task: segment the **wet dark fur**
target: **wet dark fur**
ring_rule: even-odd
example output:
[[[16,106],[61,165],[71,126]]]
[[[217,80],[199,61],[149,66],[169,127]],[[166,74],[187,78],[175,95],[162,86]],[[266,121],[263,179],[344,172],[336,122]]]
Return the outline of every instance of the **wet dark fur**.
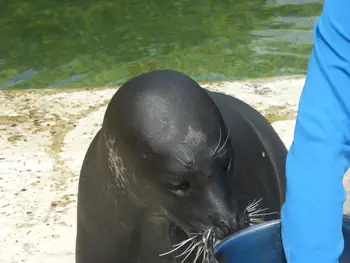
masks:
[[[136,77],[128,82],[115,93],[107,109],[102,127],[93,140],[86,154],[81,171],[78,195],[76,258],[76,263],[133,263],[181,262],[182,258],[174,260],[172,254],[162,257],[158,255],[171,249],[171,246],[187,238],[189,232],[201,232],[212,226],[218,227],[221,239],[242,227],[237,220],[251,200],[264,198],[260,205],[278,213],[284,200],[285,188],[285,159],[287,151],[284,145],[274,130],[261,114],[246,104],[232,97],[202,89],[192,80],[183,74],[172,71],[157,71]],[[109,168],[107,140],[114,139],[113,146],[118,151],[124,166],[123,177],[126,181],[123,184]],[[183,191],[176,190],[169,183],[176,184],[177,177],[190,181],[190,189]],[[206,135],[206,140],[202,143],[197,133],[189,133],[190,127]],[[268,220],[278,218],[278,214],[264,218]],[[222,141],[220,147],[216,148],[221,132]],[[224,145],[220,153],[214,153],[214,149],[219,149]],[[191,258],[185,262],[192,262]],[[225,141],[229,134],[229,140]]]

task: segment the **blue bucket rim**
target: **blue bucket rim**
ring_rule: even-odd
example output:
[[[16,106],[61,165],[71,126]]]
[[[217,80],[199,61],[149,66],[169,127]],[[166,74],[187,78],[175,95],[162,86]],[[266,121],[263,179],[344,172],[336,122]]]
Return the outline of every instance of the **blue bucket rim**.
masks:
[[[223,246],[222,245],[226,243],[228,240],[233,239],[239,236],[239,237],[243,237],[250,234],[252,232],[257,229],[262,229],[270,228],[274,226],[282,224],[280,219],[276,219],[276,220],[267,221],[244,229],[240,230],[233,234],[217,242],[214,247],[214,251],[215,255]]]
[[[277,219],[275,220],[267,221],[238,231],[235,233],[217,242],[214,247],[214,254],[216,254],[220,252],[225,246],[223,245],[229,241],[229,240],[234,239],[238,237],[243,237],[250,234],[250,233],[255,231],[257,229],[266,229],[271,228],[276,226],[280,227],[281,225],[281,219]],[[350,233],[350,214],[344,214],[343,217],[343,230],[344,230]]]

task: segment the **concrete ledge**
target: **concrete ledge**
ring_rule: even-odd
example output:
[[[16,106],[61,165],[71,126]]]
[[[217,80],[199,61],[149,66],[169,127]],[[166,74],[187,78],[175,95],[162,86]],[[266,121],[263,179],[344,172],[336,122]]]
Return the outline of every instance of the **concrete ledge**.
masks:
[[[96,89],[6,91],[0,92],[0,227],[0,262],[55,263],[74,263],[74,256],[76,213],[76,196],[79,171],[86,151],[93,137],[100,127],[107,104],[117,88],[100,88]],[[292,141],[298,100],[305,80],[303,76],[293,77],[233,82],[203,83],[203,87],[233,95],[255,107],[268,118],[288,148]],[[350,206],[346,203],[345,210],[350,212]],[[348,182],[344,185],[349,189]]]

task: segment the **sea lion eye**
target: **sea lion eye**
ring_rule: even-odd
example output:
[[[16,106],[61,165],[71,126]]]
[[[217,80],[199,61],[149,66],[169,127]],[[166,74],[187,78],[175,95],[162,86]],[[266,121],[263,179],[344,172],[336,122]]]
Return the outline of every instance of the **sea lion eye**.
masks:
[[[183,181],[173,181],[169,182],[169,188],[174,191],[187,191],[185,190],[189,189],[190,185],[189,181],[185,180]]]

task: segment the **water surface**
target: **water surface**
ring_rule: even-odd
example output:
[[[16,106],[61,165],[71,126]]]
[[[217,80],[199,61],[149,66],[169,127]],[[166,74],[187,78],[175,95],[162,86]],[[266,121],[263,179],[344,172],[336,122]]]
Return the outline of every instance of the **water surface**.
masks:
[[[143,1],[139,0],[50,0],[40,1],[18,0],[14,1],[2,0],[0,6],[0,89],[41,88],[103,86],[117,85],[138,74],[157,69],[172,69],[184,72],[198,81],[213,81],[301,74],[305,73],[312,44],[312,33],[313,27],[322,8],[323,1],[315,0],[257,0],[253,1],[239,0],[178,0],[174,1],[154,0]]]

